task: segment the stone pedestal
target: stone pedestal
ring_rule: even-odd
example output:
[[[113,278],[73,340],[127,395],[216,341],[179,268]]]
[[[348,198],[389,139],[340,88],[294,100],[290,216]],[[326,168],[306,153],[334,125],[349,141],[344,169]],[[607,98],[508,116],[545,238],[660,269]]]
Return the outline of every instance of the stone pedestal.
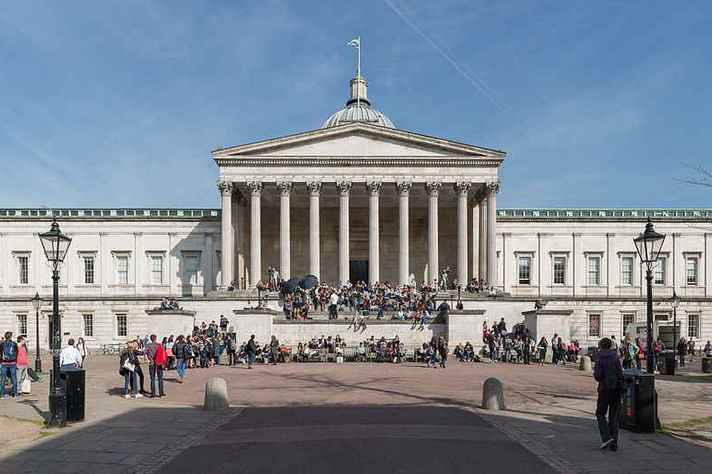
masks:
[[[182,335],[188,335],[192,334],[196,319],[196,312],[185,310],[146,310],[149,320],[147,326],[149,328],[148,333],[157,335],[160,338],[165,337],[171,334],[175,336]]]

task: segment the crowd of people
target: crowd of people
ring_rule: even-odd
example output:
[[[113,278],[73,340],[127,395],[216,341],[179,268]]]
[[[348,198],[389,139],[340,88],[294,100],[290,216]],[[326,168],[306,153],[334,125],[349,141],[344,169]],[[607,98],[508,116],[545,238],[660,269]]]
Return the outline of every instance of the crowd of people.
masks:
[[[391,319],[413,321],[414,328],[422,329],[436,317],[447,313],[449,306],[445,300],[438,305],[435,298],[437,292],[434,287],[425,285],[419,289],[408,285],[396,285],[388,282],[369,284],[361,281],[355,284],[348,283],[340,286],[321,284],[308,290],[297,288],[290,292],[282,293],[282,304],[286,319],[306,320],[312,311],[328,311],[330,321],[338,319],[340,313],[346,311],[352,316],[355,329],[365,329],[369,316],[375,315],[376,319],[384,319],[387,312],[392,312]]]

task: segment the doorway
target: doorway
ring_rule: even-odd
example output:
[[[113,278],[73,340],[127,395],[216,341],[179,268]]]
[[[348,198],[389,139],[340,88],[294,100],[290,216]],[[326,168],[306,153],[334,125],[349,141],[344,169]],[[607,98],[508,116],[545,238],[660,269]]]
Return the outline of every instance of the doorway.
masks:
[[[368,260],[350,260],[350,271],[349,278],[352,283],[362,281],[367,283],[369,277]]]

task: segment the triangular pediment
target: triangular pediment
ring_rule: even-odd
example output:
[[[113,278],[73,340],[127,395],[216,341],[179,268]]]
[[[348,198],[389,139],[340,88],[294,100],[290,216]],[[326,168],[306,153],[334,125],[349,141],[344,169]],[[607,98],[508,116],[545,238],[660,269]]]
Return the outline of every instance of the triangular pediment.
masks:
[[[505,152],[460,143],[405,131],[361,123],[355,123],[332,128],[321,129],[273,139],[213,151],[213,158],[220,159],[246,157],[350,157],[354,156],[371,157],[441,157],[504,158]]]

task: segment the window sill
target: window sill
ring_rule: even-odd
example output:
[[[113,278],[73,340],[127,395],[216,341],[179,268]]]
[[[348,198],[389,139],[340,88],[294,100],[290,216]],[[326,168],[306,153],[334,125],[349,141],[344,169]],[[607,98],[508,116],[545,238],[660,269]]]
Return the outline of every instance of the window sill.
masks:
[[[142,287],[145,288],[170,288],[170,285],[166,284],[143,284]]]
[[[131,289],[135,287],[135,285],[130,283],[128,284],[109,284],[108,287],[110,288],[114,288]]]
[[[76,288],[92,288],[94,289],[101,288],[101,284],[88,284],[84,283],[86,284],[77,284],[73,286]]]

